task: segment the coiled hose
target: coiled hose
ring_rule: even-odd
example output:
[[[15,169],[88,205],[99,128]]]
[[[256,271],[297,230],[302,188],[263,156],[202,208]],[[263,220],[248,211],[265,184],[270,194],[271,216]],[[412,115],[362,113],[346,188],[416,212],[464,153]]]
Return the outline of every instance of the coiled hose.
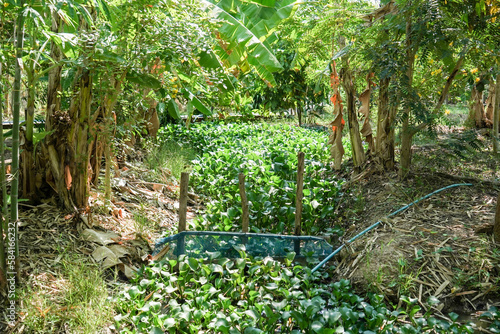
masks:
[[[468,183],[462,183],[458,184],[454,184],[437,190],[416,200],[413,202],[404,206],[388,215],[387,218],[391,217],[407,209],[417,203],[430,197],[435,194],[448,189],[461,186],[471,186],[474,184]],[[313,273],[326,264],[331,258],[337,254],[344,248],[345,244],[344,244],[339,247],[333,252],[329,255],[310,271]],[[357,239],[378,226],[383,221],[378,221],[355,236],[346,242],[351,243]]]

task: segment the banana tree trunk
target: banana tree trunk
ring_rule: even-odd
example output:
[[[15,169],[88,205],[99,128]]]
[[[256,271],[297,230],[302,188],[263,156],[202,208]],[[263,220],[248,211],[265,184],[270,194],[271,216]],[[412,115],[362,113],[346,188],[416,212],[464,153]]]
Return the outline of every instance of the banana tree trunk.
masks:
[[[90,148],[88,144],[89,134],[89,125],[92,91],[92,82],[89,70],[84,69],[80,79],[80,90],[79,99],[70,105],[69,114],[73,122],[73,127],[70,133],[74,142],[74,153],[69,164],[73,183],[70,182],[70,188],[75,204],[78,208],[86,208],[89,190],[88,170],[89,164]]]
[[[91,103],[91,92],[92,80],[89,70],[85,69],[80,69],[75,76],[76,80],[75,85],[75,90],[68,112],[56,111],[53,114],[58,116],[53,118],[49,127],[55,131],[49,137],[47,141],[47,153],[49,157],[50,171],[53,177],[55,190],[58,194],[63,205],[67,210],[74,211],[87,206],[89,182],[88,177],[90,148],[89,141],[89,119]]]

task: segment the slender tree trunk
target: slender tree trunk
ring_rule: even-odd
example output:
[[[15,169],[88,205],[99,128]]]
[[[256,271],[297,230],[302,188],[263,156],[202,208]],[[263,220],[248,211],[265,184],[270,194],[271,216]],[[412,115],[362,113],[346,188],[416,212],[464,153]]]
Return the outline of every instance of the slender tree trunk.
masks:
[[[4,212],[3,207],[4,203],[6,203],[6,187],[5,166],[5,162],[3,128],[3,92],[4,94],[3,87],[2,77],[3,71],[3,65],[4,64],[0,63],[0,158],[1,162],[0,169],[0,183],[2,190],[2,200],[0,212],[0,291],[4,291],[7,283],[6,278],[6,256],[4,244],[4,230],[6,230],[7,226],[6,222],[7,220],[6,212]]]
[[[401,179],[405,179],[408,174],[411,164],[412,153],[411,150],[415,130],[411,126],[411,110],[410,103],[406,103],[403,111],[403,115],[401,135],[401,145],[400,166],[399,175]],[[413,80],[415,56],[415,49],[411,47],[411,24],[412,26],[411,18],[408,18],[406,25],[406,63],[407,67],[406,76],[408,91],[411,91]],[[406,96],[406,100],[411,97]]]
[[[299,124],[299,128],[302,124],[302,107],[301,105],[297,105],[296,107],[298,119]]]
[[[21,134],[24,136],[24,143],[22,147],[21,160],[22,172],[20,176],[22,181],[22,193],[24,198],[34,199],[35,187],[35,180],[36,170],[34,164],[34,146],[33,141],[34,119],[35,98],[34,67],[34,61],[30,61],[30,67],[27,71],[28,75],[28,101],[25,115],[26,123],[26,132]]]
[[[380,79],[379,90],[379,95],[377,127],[377,137],[375,142],[376,146],[376,153],[377,159],[384,170],[393,170],[395,165],[395,150],[394,129],[395,111],[397,109],[389,105],[389,95],[388,91],[390,80],[390,78]]]
[[[10,196],[11,200],[11,206],[10,204],[11,214],[10,220],[14,225],[15,249],[15,266],[17,275],[19,278],[19,248],[18,225],[18,201],[19,179],[19,129],[21,102],[21,67],[24,31],[24,15],[18,13],[16,32],[16,52],[15,75],[13,91],[14,98],[12,140],[12,164],[11,168],[13,177],[11,185],[11,192]],[[24,6],[24,0],[20,0],[19,4],[22,9]]]
[[[116,120],[113,116],[113,111],[121,91],[121,86],[126,76],[126,72],[123,72],[120,77],[112,79],[111,84],[112,88],[112,92],[106,95],[104,105],[104,115],[106,127],[106,134],[104,146],[105,154],[105,196],[106,204],[110,206],[112,193],[111,190],[111,168],[113,161],[112,139],[114,135],[114,130],[116,126]]]
[[[497,203],[495,217],[493,233],[495,238],[496,243],[500,243],[500,193],[497,199]]]
[[[498,137],[499,129],[500,107],[500,74],[497,74],[496,80],[495,91],[495,95],[493,98],[493,145],[494,153],[498,155]]]
[[[458,60],[448,78],[443,89],[437,104],[434,109],[433,113],[436,114],[438,113],[445,101],[447,97],[450,90],[451,86],[452,83],[459,71],[462,65],[465,58],[465,56],[461,56]]]
[[[348,123],[351,143],[352,147],[354,167],[360,167],[364,164],[365,160],[365,155],[363,147],[360,133],[358,120],[356,112],[355,103],[355,92],[354,85],[352,79],[352,74],[349,69],[347,63],[342,74],[342,79],[343,85],[346,95],[346,103],[348,118]]]

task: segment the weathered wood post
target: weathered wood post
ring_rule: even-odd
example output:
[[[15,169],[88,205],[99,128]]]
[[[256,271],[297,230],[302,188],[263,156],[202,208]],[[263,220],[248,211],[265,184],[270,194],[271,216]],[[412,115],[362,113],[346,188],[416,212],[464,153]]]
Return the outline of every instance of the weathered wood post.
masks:
[[[180,191],[179,204],[179,217],[178,234],[186,230],[187,200],[188,195],[189,173],[185,172],[182,172],[181,175]],[[182,234],[177,241],[177,257],[185,253],[185,240]]]
[[[245,176],[243,173],[239,173],[238,178],[239,176],[239,191],[241,199],[242,209],[242,232],[244,233],[248,233],[249,225],[249,211],[248,202],[245,190]],[[243,244],[247,244],[248,239],[246,236],[242,238],[242,239]]]
[[[304,162],[304,152],[298,152],[298,161],[297,180],[296,201],[296,205],[295,226],[294,233],[297,237],[301,235],[301,226],[302,208],[303,202],[302,204],[303,194],[303,184]],[[294,246],[294,250],[297,257],[300,253],[300,241],[295,239]]]

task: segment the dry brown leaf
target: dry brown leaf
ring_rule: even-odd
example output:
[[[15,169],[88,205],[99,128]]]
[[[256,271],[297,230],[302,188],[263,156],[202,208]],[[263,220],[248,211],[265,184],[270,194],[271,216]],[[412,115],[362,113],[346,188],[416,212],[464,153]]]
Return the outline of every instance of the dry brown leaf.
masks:
[[[331,155],[334,160],[334,170],[340,170],[343,156],[345,152],[342,143],[342,131],[345,123],[342,118],[342,114],[338,113],[336,117],[332,123],[331,122],[332,128],[332,133],[329,138],[329,142],[327,142],[331,145],[330,151]]]
[[[68,190],[70,189],[72,184],[72,180],[71,173],[69,165],[66,165],[65,168],[65,179],[66,187]]]

